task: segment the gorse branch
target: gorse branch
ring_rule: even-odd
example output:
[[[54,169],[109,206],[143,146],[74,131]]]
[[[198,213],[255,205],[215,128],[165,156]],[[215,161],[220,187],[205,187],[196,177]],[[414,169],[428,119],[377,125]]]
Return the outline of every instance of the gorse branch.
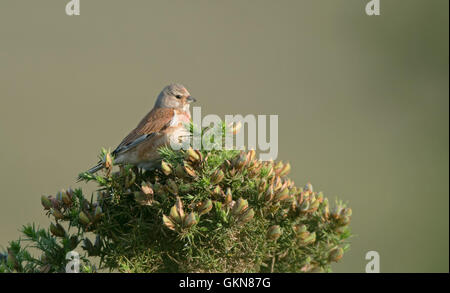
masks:
[[[130,166],[124,166],[114,173],[110,152],[103,150],[100,157],[106,169],[101,175],[79,174],[85,182],[95,182],[99,187],[95,197],[86,198],[81,189],[60,191],[54,196],[43,196],[41,200],[47,215],[55,220],[47,230],[28,225],[23,228],[24,239],[12,242],[0,259],[0,272],[64,272],[67,261],[65,257],[67,252],[75,250],[81,253],[81,272],[104,270],[127,272],[299,272],[330,271],[330,263],[339,261],[348,248],[349,228],[351,209],[338,200],[332,207],[322,193],[314,191],[311,183],[299,188],[288,176],[291,166],[280,162],[262,162],[256,159],[254,151],[216,150],[175,150],[165,147],[160,149],[162,160],[159,170],[146,171]],[[32,246],[41,254],[34,258],[27,250]]]

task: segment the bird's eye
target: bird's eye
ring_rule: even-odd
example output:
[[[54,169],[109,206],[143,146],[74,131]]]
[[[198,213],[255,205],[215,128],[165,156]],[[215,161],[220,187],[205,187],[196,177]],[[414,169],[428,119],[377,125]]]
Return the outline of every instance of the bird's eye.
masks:
[[[181,95],[177,95],[175,96],[177,99],[181,99],[183,97]]]

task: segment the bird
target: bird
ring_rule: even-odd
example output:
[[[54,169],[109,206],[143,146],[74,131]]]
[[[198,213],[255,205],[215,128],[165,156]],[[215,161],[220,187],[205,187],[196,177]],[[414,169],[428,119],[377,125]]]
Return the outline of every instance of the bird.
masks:
[[[119,165],[132,165],[149,171],[158,167],[160,156],[157,149],[162,146],[181,144],[185,138],[190,136],[189,130],[184,126],[191,121],[190,104],[197,101],[191,96],[186,87],[178,83],[173,83],[164,87],[157,98],[153,108],[125,138],[120,143],[111,154],[114,158],[114,164]],[[86,172],[92,174],[104,168],[104,164],[101,160],[99,163]]]

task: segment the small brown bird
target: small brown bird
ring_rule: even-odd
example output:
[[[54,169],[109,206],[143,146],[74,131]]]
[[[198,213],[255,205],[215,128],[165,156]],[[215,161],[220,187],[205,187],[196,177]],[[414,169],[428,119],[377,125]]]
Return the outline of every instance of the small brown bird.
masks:
[[[197,101],[190,94],[183,85],[174,83],[167,86],[160,93],[153,108],[140,122],[135,129],[128,134],[111,154],[114,156],[114,163],[119,165],[126,164],[131,164],[140,168],[149,169],[155,168],[159,160],[158,148],[165,145],[182,143],[183,139],[191,135],[184,124],[191,122],[190,107],[190,103]],[[94,173],[103,168],[103,163],[100,162],[95,166],[87,171],[90,173]]]

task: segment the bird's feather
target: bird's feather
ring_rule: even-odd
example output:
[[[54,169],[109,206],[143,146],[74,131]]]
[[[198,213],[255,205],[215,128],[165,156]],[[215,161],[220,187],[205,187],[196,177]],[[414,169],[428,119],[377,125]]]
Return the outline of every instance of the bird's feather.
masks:
[[[150,138],[157,133],[162,131],[171,125],[175,113],[172,108],[155,108],[146,115],[141,121],[136,128],[127,135],[119,145],[113,152],[113,155],[124,152],[136,146],[146,140]]]

